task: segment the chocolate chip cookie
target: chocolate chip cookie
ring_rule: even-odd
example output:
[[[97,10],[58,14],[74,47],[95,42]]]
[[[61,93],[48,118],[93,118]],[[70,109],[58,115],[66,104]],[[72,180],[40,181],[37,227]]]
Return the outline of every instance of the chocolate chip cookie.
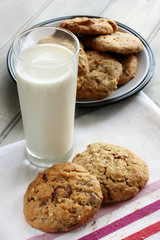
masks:
[[[61,27],[71,31],[72,32],[78,34],[111,34],[119,29],[115,21],[109,19],[101,18],[97,18],[79,17],[75,17],[77,18],[70,19],[65,21],[58,25]]]
[[[77,82],[78,85],[77,90],[77,99],[87,98],[92,99],[103,99],[112,93],[117,87],[118,82],[119,78],[122,73],[122,66],[115,58],[110,55],[109,54],[96,51],[86,51],[87,58],[89,63],[89,72],[85,74],[80,76],[79,74]]]
[[[104,203],[110,203],[122,201],[130,198],[136,195],[146,184],[149,178],[148,168],[145,162],[129,150],[122,147],[111,144],[103,143],[94,143],[89,145],[85,151],[76,155],[72,161],[81,165],[87,169],[91,174],[95,175],[100,182],[104,199],[103,200]]]
[[[93,49],[101,51],[114,52],[122,54],[138,53],[138,52],[142,51],[143,47],[143,45],[140,39],[137,37],[128,33],[121,32],[117,31],[118,32],[115,32],[110,35],[103,35],[91,37],[86,39],[85,43],[87,47]]]
[[[138,60],[137,56],[136,56],[132,54],[122,55],[123,54],[119,55],[121,54],[117,55],[116,54],[116,59],[122,64],[123,70],[123,71],[119,79],[118,84],[118,85],[122,85],[126,83],[135,77],[137,69],[138,64]]]
[[[93,176],[83,167],[75,163],[63,163],[55,165],[40,173],[29,185],[24,197],[24,215],[27,222],[33,227],[42,231],[48,232],[52,232],[69,231],[74,229],[78,227],[82,224],[86,224],[89,219],[97,212],[101,205],[103,198],[99,181]]]

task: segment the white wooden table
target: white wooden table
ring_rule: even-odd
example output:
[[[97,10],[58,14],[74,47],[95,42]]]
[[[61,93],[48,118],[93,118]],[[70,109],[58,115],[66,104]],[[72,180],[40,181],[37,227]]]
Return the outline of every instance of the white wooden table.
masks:
[[[17,86],[8,73],[6,60],[9,47],[16,35],[31,26],[43,21],[57,17],[73,15],[95,15],[110,18],[122,23],[132,28],[140,34],[149,44],[154,54],[156,64],[154,76],[147,86],[143,90],[159,107],[160,105],[160,47],[159,43],[160,35],[160,13],[159,15],[160,4],[160,0],[149,0],[151,1],[143,0],[127,0],[129,1],[121,0],[42,0],[31,0],[27,1],[23,0],[2,0],[0,3],[0,76],[0,146],[6,145],[10,143],[18,141],[24,138],[17,90]],[[77,116],[86,112],[86,109],[82,109],[75,112]]]

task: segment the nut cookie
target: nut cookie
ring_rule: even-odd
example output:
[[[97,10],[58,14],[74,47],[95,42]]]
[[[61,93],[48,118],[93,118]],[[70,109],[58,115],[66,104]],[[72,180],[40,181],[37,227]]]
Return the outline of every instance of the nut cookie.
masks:
[[[149,178],[148,168],[144,161],[137,156],[129,150],[122,147],[111,144],[101,143],[94,143],[89,145],[85,151],[76,155],[72,161],[81,165],[87,169],[91,174],[95,175],[100,182],[104,199],[103,200],[104,203],[109,203],[122,201],[130,198],[136,195],[146,184]]]
[[[66,20],[60,24],[59,23],[59,27],[61,27],[71,31],[72,32],[78,34],[111,34],[119,29],[116,23],[112,20],[101,18],[95,18],[81,17],[77,17],[72,19]]]
[[[113,57],[106,53],[102,53],[97,51],[86,51],[87,58],[89,63],[89,71],[86,75],[78,76],[77,99],[87,98],[92,99],[103,99],[112,93],[117,87],[118,82],[119,78],[122,73],[122,65]]]
[[[136,73],[138,64],[138,60],[137,56],[136,56],[132,54],[122,55],[123,54],[119,55],[116,55],[116,59],[122,64],[123,70],[123,71],[119,79],[118,84],[118,85],[122,85],[134,78]]]
[[[91,175],[86,169],[79,165],[75,163],[64,163],[55,165],[40,173],[38,175],[29,185],[24,197],[24,215],[27,222],[33,227],[42,231],[48,232],[52,232],[69,231],[74,229],[78,227],[82,224],[86,224],[87,221],[97,212],[101,205],[103,198],[99,182],[96,177]]]
[[[128,33],[120,32],[117,31],[110,35],[103,35],[91,37],[86,39],[85,43],[87,47],[93,49],[101,51],[114,52],[118,53],[123,54],[137,53],[143,50],[143,45],[140,39],[137,37]]]

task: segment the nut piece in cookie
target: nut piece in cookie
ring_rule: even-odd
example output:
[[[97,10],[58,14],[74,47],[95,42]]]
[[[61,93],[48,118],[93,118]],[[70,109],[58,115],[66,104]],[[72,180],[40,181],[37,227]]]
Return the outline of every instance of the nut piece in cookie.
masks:
[[[42,231],[49,232],[54,232],[69,231],[74,229],[78,227],[83,224],[86,224],[89,219],[93,217],[100,207],[103,199],[100,184],[96,177],[91,175],[86,169],[79,165],[75,163],[64,163],[55,165],[40,173],[38,175],[29,185],[24,197],[24,215],[27,222],[33,227]]]
[[[77,99],[87,98],[90,99],[103,99],[112,93],[117,87],[118,82],[119,78],[122,73],[122,66],[115,58],[110,55],[109,54],[96,51],[86,51],[87,59],[88,57],[89,67],[89,71],[88,73],[84,75],[78,76],[77,85],[78,85],[77,90]]]
[[[76,155],[72,161],[81,165],[87,169],[91,174],[95,175],[100,182],[104,199],[103,200],[104,203],[109,203],[122,201],[130,198],[136,195],[146,184],[149,178],[148,168],[145,162],[129,150],[122,147],[111,144],[101,143],[94,143],[89,145],[85,151]]]
[[[96,37],[91,37],[85,41],[86,46],[89,48],[101,51],[114,52],[118,53],[123,54],[137,53],[143,50],[143,45],[140,39],[137,37],[128,33],[120,32],[117,31],[110,35],[101,35]]]
[[[132,54],[122,55],[118,54],[115,56],[118,61],[122,64],[123,70],[123,71],[119,79],[118,84],[118,85],[122,85],[134,78],[136,73],[138,64],[138,60],[137,56],[136,56]]]
[[[65,21],[58,25],[61,27],[71,31],[72,32],[78,34],[76,33],[83,34],[111,34],[119,29],[116,23],[112,20],[101,18],[97,18],[79,17],[75,17],[77,18],[70,19]]]

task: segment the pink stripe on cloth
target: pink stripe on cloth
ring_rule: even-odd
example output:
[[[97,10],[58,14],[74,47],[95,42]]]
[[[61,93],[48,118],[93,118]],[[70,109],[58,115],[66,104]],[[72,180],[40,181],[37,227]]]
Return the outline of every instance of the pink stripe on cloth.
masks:
[[[160,232],[160,221],[158,222],[157,222],[137,232],[123,239],[124,240],[141,240],[153,235],[159,232]]]
[[[81,240],[89,240],[87,239],[93,240],[97,240],[103,238],[103,237],[112,233],[142,218],[160,209],[160,200],[157,200],[157,201],[142,208],[129,214],[106,226],[85,236],[78,239]]]
[[[154,191],[155,191],[160,188],[160,179],[150,184],[146,185],[144,189],[143,189],[134,197],[130,199],[123,202],[111,204],[106,206],[105,204],[101,206],[101,207],[97,213],[91,221],[93,221],[115,210],[120,208],[121,207],[130,203],[147,195]],[[40,239],[47,240],[53,240],[58,237],[65,234],[66,233],[43,233],[43,234],[36,236],[32,237],[26,240],[42,240]]]
[[[65,234],[65,232],[61,233],[44,233],[40,235],[38,235],[28,239],[26,240],[54,240],[56,238],[61,236]]]

